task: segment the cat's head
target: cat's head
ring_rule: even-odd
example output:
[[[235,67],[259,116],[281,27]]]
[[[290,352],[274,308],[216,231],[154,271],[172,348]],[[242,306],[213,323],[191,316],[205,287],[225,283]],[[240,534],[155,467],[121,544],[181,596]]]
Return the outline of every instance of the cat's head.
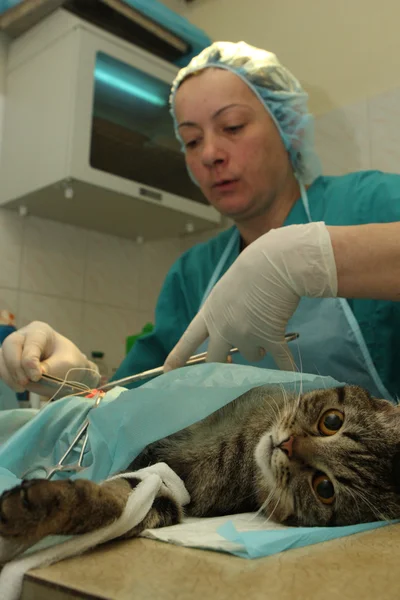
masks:
[[[263,436],[256,447],[255,456],[260,472],[259,482],[265,497],[265,508],[273,520],[293,525],[310,526],[345,525],[400,517],[400,409],[386,401],[372,398],[368,392],[356,386],[346,386],[339,388],[314,391],[277,406],[273,425]]]

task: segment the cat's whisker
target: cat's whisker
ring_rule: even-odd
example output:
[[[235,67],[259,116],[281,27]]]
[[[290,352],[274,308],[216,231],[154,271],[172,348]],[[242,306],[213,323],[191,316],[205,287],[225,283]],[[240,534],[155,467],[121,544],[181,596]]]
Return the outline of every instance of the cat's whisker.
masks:
[[[284,351],[289,359],[290,363],[291,363],[292,369],[294,372],[298,371],[298,368],[296,363],[292,356],[291,352],[287,349],[285,347]]]
[[[283,400],[283,406],[281,407],[281,411],[280,415],[281,417],[284,410],[286,413],[287,407],[287,398],[286,398],[284,386],[281,384],[279,384],[279,390],[281,394],[281,396]]]
[[[326,390],[327,388],[326,383],[324,379],[316,365],[314,363],[314,368],[317,373],[321,379],[322,384],[324,389]]]
[[[282,494],[281,493],[273,509],[268,515],[268,516],[264,522],[263,521],[262,526],[265,526],[271,520],[273,515],[277,508],[281,500],[281,498]]]
[[[292,405],[293,406],[288,409],[288,423],[295,420],[296,418],[297,411],[299,410],[301,399],[301,394],[296,392],[296,396],[292,396]]]
[[[282,411],[285,410],[286,416],[288,421],[292,420],[291,419],[291,409],[289,395],[287,391],[284,386],[280,383],[280,388],[283,399],[284,404],[283,405]],[[292,400],[293,396],[291,396]]]
[[[285,351],[291,363],[293,370],[295,373],[299,373],[300,377],[299,381],[300,383],[300,387],[299,392],[297,392],[296,385],[296,381],[295,384],[295,393],[299,393],[301,395],[303,392],[303,381],[302,377],[303,373],[303,369],[300,349],[298,341],[296,341],[297,351],[298,356],[299,358],[300,368],[298,367],[289,350],[285,349]]]
[[[302,396],[299,391],[296,400],[296,402],[293,408],[293,416],[295,416],[300,406]]]
[[[249,522],[251,522],[259,516],[264,510],[269,503],[271,499],[274,495],[276,491],[276,487],[270,491],[266,499],[262,504],[260,507],[249,520]]]
[[[276,417],[276,421],[277,421],[281,420],[282,416],[282,407],[279,407],[279,406],[276,400],[272,395],[268,394],[267,393],[267,397],[271,400],[272,400],[276,407],[277,411],[277,413],[276,414],[274,410],[274,413]],[[272,406],[271,407],[272,409]]]
[[[363,491],[356,489],[353,488],[353,491],[356,496],[357,497],[365,504],[370,508],[373,514],[376,518],[379,518],[379,520],[388,522],[390,519],[386,517],[383,513],[374,506],[365,495]]]
[[[283,385],[281,383],[281,390],[283,395],[284,401],[285,410],[288,411],[289,409],[289,397],[287,392]]]
[[[266,397],[270,400],[275,404],[276,410],[275,409],[272,405],[272,404],[270,405],[273,413],[276,420],[278,420],[280,416],[280,410],[276,401],[272,395],[266,394]]]
[[[299,373],[300,377],[300,388],[301,389],[297,390],[295,385],[296,402],[293,408],[293,415],[294,417],[296,413],[299,408],[303,392],[303,381],[302,376],[303,376],[302,372]]]
[[[301,353],[298,341],[297,342],[297,349],[299,360],[300,367],[299,371],[300,377],[300,384],[299,397],[302,395],[303,391],[303,365],[301,355]]]
[[[243,500],[247,500],[251,498],[257,497],[257,491],[255,490],[253,491],[247,495],[245,495],[243,496]]]
[[[352,497],[357,508],[358,513],[360,522],[362,521],[361,513],[359,507],[357,500],[357,499],[354,493],[349,487],[346,488],[347,491]],[[338,495],[339,497],[343,494],[342,493],[339,489],[338,491]]]

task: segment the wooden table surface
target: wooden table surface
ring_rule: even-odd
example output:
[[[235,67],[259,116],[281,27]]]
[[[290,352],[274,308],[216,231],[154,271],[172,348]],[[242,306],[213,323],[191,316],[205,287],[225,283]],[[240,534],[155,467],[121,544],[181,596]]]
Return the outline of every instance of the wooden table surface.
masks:
[[[25,578],[22,600],[65,600],[69,599],[146,600],[279,600],[322,599],[400,600],[399,556],[400,552],[400,524],[286,552],[266,558],[249,560],[214,552],[185,548],[147,539],[137,539],[110,543],[82,556],[69,559],[48,567],[31,571]]]

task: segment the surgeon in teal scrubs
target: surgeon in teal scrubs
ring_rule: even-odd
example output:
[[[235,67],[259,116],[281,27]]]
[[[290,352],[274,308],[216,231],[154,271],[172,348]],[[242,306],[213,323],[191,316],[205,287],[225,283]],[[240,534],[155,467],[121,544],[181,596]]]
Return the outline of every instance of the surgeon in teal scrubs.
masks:
[[[190,174],[209,201],[222,214],[231,218],[235,225],[209,241],[191,248],[170,268],[156,306],[155,331],[138,340],[113,377],[119,379],[166,363],[166,369],[180,366],[194,352],[208,347],[208,360],[224,361],[231,346],[240,348],[235,362],[328,375],[342,381],[362,385],[375,395],[391,399],[400,391],[400,176],[371,170],[337,177],[323,177],[313,145],[313,119],[307,108],[307,97],[296,78],[269,52],[241,43],[216,42],[178,73],[171,92],[171,112]],[[62,377],[68,368],[92,366],[77,347],[46,324],[35,322],[8,337],[0,353],[0,377],[14,389],[23,389],[44,370]],[[284,332],[297,331],[301,337],[287,345],[284,341]],[[86,374],[86,383],[95,384],[97,379]]]

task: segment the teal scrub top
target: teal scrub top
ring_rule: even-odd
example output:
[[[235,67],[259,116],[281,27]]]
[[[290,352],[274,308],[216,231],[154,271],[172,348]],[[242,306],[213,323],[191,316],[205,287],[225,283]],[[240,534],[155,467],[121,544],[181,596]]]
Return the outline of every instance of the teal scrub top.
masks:
[[[139,339],[125,358],[113,378],[117,379],[138,373],[162,365],[169,353],[178,341],[197,312],[204,293],[233,230],[232,227],[206,242],[195,246],[182,255],[172,266],[165,280],[158,299],[155,316],[155,327],[152,333]],[[388,174],[377,171],[365,171],[334,177],[320,176],[307,190],[312,221],[323,221],[328,225],[354,225],[400,221],[400,175]],[[358,322],[376,368],[385,386],[393,396],[400,395],[400,302],[363,299],[348,299],[349,304]],[[301,199],[297,200],[283,226],[308,223]],[[239,240],[225,264],[222,274],[228,269],[240,254]]]

